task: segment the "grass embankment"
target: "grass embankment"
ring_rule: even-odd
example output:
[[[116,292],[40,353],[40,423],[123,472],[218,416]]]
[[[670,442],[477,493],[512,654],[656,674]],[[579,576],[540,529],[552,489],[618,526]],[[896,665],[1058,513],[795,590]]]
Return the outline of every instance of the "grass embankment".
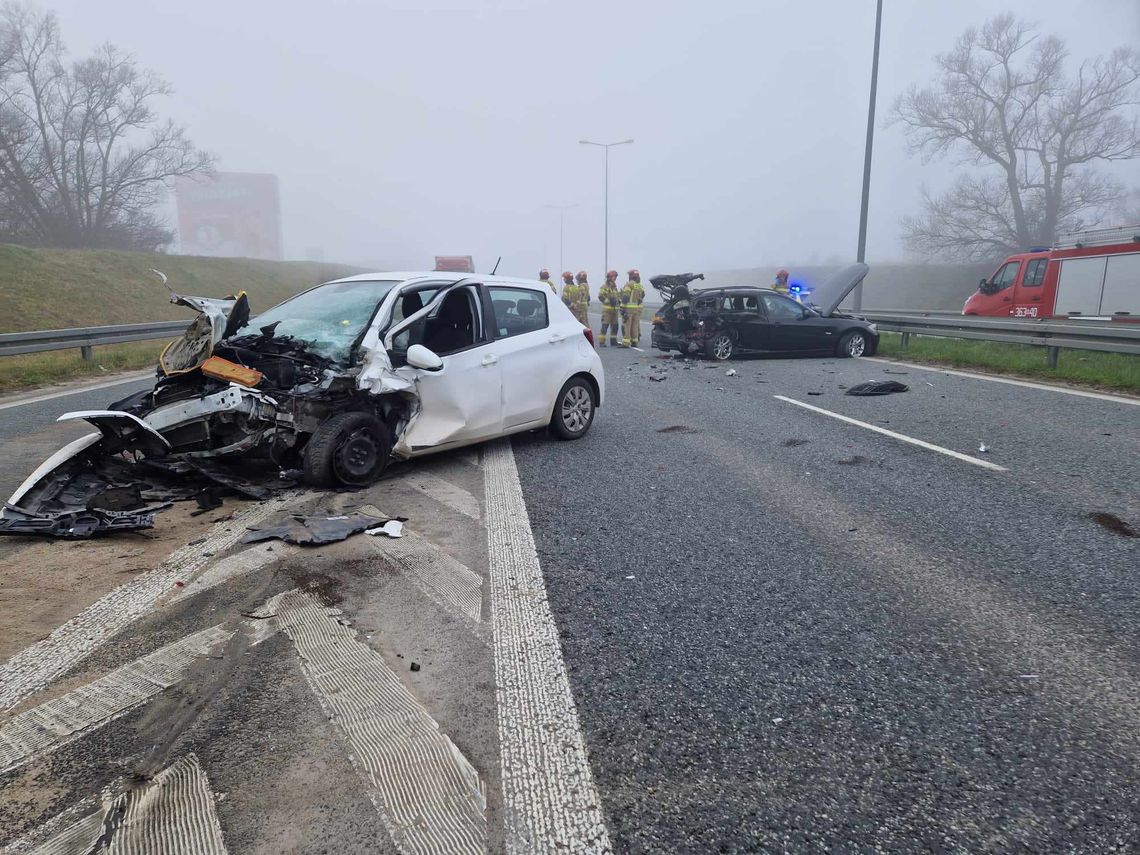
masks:
[[[1038,346],[917,336],[912,335],[905,351],[901,346],[901,336],[896,333],[882,333],[879,355],[963,368],[972,368],[1038,379],[1066,382],[1140,394],[1140,356],[1069,349],[1060,350],[1057,368],[1047,367],[1045,350]]]
[[[192,310],[170,304],[168,292],[149,268],[163,270],[175,292],[201,296],[222,296],[243,290],[247,292],[254,312],[264,309],[316,283],[361,271],[342,265],[307,262],[276,262],[247,259],[224,259],[110,251],[54,250],[0,245],[0,333],[153,321],[192,319]],[[73,378],[153,365],[163,342],[142,342],[95,348],[92,364],[82,361],[78,349],[0,358],[0,392]]]

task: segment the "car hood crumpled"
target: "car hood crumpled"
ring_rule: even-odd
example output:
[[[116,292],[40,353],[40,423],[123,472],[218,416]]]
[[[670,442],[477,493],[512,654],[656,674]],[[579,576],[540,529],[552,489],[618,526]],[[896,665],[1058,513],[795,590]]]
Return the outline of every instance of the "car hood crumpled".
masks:
[[[866,263],[855,263],[839,271],[823,283],[816,287],[812,295],[812,301],[816,309],[825,317],[833,314],[842,302],[853,289],[863,281],[870,269]]]

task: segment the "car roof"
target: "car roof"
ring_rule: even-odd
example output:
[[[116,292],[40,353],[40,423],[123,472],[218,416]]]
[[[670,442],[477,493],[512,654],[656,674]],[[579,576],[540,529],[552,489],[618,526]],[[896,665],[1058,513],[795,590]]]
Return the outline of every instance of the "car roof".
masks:
[[[548,289],[549,285],[541,281],[509,277],[450,271],[380,271],[369,273],[359,274],[334,280],[325,284],[361,281],[395,280],[401,282],[424,279],[437,281],[454,282],[470,278],[483,283],[500,283],[530,287],[537,289]]]

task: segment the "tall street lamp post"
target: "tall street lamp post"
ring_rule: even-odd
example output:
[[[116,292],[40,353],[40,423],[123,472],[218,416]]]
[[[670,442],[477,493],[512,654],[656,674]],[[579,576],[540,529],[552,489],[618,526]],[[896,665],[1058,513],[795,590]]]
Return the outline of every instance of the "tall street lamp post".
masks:
[[[590,145],[600,147],[605,150],[605,159],[604,224],[604,265],[606,270],[609,271],[608,254],[608,157],[610,148],[621,145],[631,144],[635,141],[631,139],[610,143],[599,143],[583,139],[578,142],[584,145]]]
[[[877,6],[869,102],[864,167],[857,258],[857,262],[864,262],[865,258],[870,180],[875,114],[883,0],[877,0]],[[854,310],[862,310],[863,284],[861,282],[855,289],[853,300]]]
[[[564,219],[565,211],[578,206],[576,204],[562,205],[546,204],[545,208],[558,210],[560,214],[560,238],[559,249],[560,253],[559,258],[559,274],[565,270],[563,258],[564,240]]]

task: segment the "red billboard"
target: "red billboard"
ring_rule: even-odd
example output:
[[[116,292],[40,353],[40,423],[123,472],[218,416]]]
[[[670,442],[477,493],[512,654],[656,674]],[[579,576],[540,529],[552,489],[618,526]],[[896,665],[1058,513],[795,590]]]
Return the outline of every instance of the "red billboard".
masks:
[[[221,257],[244,257],[280,261],[282,254],[280,205],[277,176],[272,174],[220,172],[210,177],[180,178],[175,183],[180,250],[182,254]]]

